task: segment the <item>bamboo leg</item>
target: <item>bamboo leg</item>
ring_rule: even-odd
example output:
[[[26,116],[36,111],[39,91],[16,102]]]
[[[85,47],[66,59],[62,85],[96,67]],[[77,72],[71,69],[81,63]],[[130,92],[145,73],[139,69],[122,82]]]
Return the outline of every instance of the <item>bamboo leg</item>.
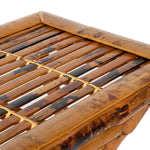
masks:
[[[123,122],[122,129],[122,135],[114,139],[105,145],[105,146],[104,150],[117,150],[117,149],[125,137],[134,130],[144,115],[148,109],[147,105],[146,107],[145,107],[141,110],[138,112],[124,123]]]

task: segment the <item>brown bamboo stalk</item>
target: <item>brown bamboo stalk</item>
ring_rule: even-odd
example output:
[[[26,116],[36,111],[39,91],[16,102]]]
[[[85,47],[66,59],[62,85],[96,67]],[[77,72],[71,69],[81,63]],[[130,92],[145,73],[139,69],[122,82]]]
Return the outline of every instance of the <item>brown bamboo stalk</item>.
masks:
[[[89,41],[85,41],[83,40],[76,43],[73,43],[73,44],[62,49],[56,53],[54,54],[49,55],[51,56],[46,56],[43,58],[38,60],[38,63],[43,64],[47,63],[45,62],[50,62],[67,54],[70,53],[75,50],[90,43]],[[19,60],[14,62],[13,62],[5,65],[1,67],[0,68],[0,75],[5,73],[9,71],[18,67],[20,67],[24,65],[25,65],[25,61]]]
[[[55,44],[50,46],[51,47],[47,47],[38,51],[24,57],[24,59],[35,60],[41,58],[39,57],[44,57],[44,56],[49,54],[51,52],[55,51],[71,44],[80,40],[81,38],[76,36],[72,36],[74,37],[71,37]],[[36,65],[34,65],[30,64],[30,65],[20,68],[3,76],[1,77],[0,78],[0,85],[5,83],[9,81],[26,73],[33,70],[34,69],[36,69]],[[26,63],[25,61],[24,64]]]
[[[38,14],[39,13],[34,13],[36,14],[29,15],[25,17],[21,18],[11,22],[1,25],[0,30],[0,38],[7,36],[11,34],[13,34],[21,31],[26,29],[30,27],[32,27],[38,24],[41,24],[42,23],[40,18]]]
[[[66,82],[70,80],[70,78],[66,77],[62,76],[64,77],[61,77],[53,81],[46,84],[42,87],[38,89],[33,92],[30,93],[25,96],[22,97],[14,102],[7,104],[6,107],[12,109],[12,110],[17,108],[28,102],[49,91],[50,91],[51,93],[52,89],[56,88],[60,85],[65,83]],[[113,51],[112,51],[97,59],[89,63],[87,63],[87,67],[88,66],[94,62],[95,67],[100,65],[99,64],[100,61],[101,62],[101,66],[105,61],[109,61],[108,60],[113,58],[114,57],[115,57],[121,53],[121,51],[115,50]],[[6,95],[2,95],[0,98],[0,104],[6,103],[9,97],[9,101],[13,98],[9,96],[9,94]],[[68,73],[74,76],[77,76],[83,73],[83,72],[77,74],[76,72],[80,72],[81,71],[78,67],[75,71],[70,71],[72,72]],[[92,57],[89,57],[86,61],[89,61],[89,58],[90,58],[94,59],[95,57],[95,56],[97,57],[98,55],[94,54],[93,57],[92,55],[92,51],[91,54]],[[101,55],[106,51],[104,51],[100,53],[98,54]],[[7,97],[7,99],[2,100],[3,98],[1,97]],[[15,97],[14,96],[14,91],[13,89],[13,94],[11,96]],[[94,66],[91,67],[91,68],[92,69]],[[81,58],[77,59],[79,60]],[[99,60],[100,60],[99,62],[98,61]],[[76,61],[78,62],[80,61]],[[89,69],[90,71],[90,68]],[[18,92],[17,93],[18,95]]]
[[[5,49],[20,43],[33,38],[45,33],[51,30],[52,28],[47,26],[45,27],[43,27],[34,31],[32,31],[22,36],[12,40],[6,43],[4,43],[0,45],[0,49],[5,50]]]
[[[67,33],[64,33],[57,35],[53,37],[51,37],[48,39],[34,45],[29,47],[30,48],[26,48],[22,50],[15,53],[13,53],[19,56],[25,56],[29,54],[39,50],[43,48],[51,45],[55,43],[60,41],[61,40],[66,38],[72,36],[72,34]],[[0,66],[1,66],[14,61],[16,60],[16,57],[12,56],[7,56],[9,57],[6,57],[2,59],[0,59]],[[55,34],[59,32],[53,31],[52,30],[53,34]]]
[[[97,42],[105,44],[112,47],[116,48],[144,57],[150,59],[150,45],[137,41],[133,40],[120,36],[114,34],[98,29],[94,28],[72,21],[44,12],[43,14],[42,12],[42,17],[43,23],[54,27],[71,33],[77,35],[81,36],[85,38],[90,39]]]
[[[59,99],[66,95],[72,91],[80,87],[84,83],[82,83],[79,81],[75,81],[61,89],[58,89],[60,90],[54,92],[50,95],[49,95],[43,99],[42,99],[35,103],[20,111],[18,113],[23,116],[29,116],[36,112],[42,108],[52,103],[58,99]],[[135,59],[135,57],[134,55],[124,54],[123,55],[114,60],[107,64],[103,66],[98,69],[97,70],[99,70],[99,75],[92,75],[91,77],[91,73],[88,74],[82,77],[81,79],[84,79],[85,81],[89,81],[96,78],[98,76],[100,76],[120,66],[133,59]],[[11,117],[10,117],[6,119],[2,121],[1,122],[0,127],[0,131],[1,131],[8,127],[19,120],[18,119],[17,117],[15,121],[15,118],[11,119]],[[96,70],[94,72],[98,72]],[[110,67],[111,65],[111,69]],[[121,60],[123,61],[120,61]],[[10,118],[10,121],[9,119]]]
[[[42,121],[54,113],[65,107],[71,103],[94,91],[93,87],[87,86],[83,88],[82,88],[76,92],[72,94],[71,94],[66,97],[62,99],[57,102],[56,102],[48,107],[45,108],[41,111],[33,115],[30,119],[37,122],[41,122]],[[3,142],[9,139],[25,130],[25,129],[29,129],[31,125],[29,123],[23,122],[18,124],[12,128],[7,130],[5,134],[5,132],[0,135],[2,135],[1,138]],[[120,76],[122,73],[127,71],[140,64],[144,62],[145,61],[141,59],[137,59],[137,60],[132,61],[122,66],[117,69],[117,73],[118,71]],[[23,126],[24,126],[24,130],[23,131]],[[16,131],[15,133],[12,131]],[[111,72],[110,74],[112,75]],[[97,83],[98,85],[98,80]],[[103,80],[102,78],[101,80]]]
[[[14,53],[23,49],[27,47],[42,41],[50,37],[55,35],[54,32],[55,31],[56,31],[56,34],[61,33],[61,31],[59,30],[52,30],[54,29],[53,28],[49,29],[49,32],[45,33],[33,38],[18,44],[8,48],[3,51],[10,53]],[[1,57],[5,56],[5,54],[1,52],[0,54],[0,58]],[[58,33],[57,32],[58,31]]]
[[[29,72],[29,73],[22,76],[21,77],[6,83],[0,87],[1,88],[0,93],[1,94],[2,94],[10,90],[15,88],[16,87],[33,79],[48,72],[48,70],[44,68],[40,68],[35,70],[31,72]],[[67,55],[61,58],[59,59],[61,59],[61,63],[65,64],[64,63],[66,62],[76,58],[77,57],[79,57],[99,47],[99,44],[93,43],[80,49],[70,54],[69,55],[68,53],[69,57]],[[53,62],[52,61],[53,65],[53,67],[51,64],[51,67],[55,68],[55,65],[58,66],[58,64],[56,64]],[[55,79],[57,77],[55,75],[55,78],[53,77],[52,79]],[[30,66],[33,67],[35,67],[35,65]],[[66,58],[64,59],[62,61],[62,58]],[[74,55],[77,54],[78,54],[78,56]],[[57,61],[58,63],[59,58]]]

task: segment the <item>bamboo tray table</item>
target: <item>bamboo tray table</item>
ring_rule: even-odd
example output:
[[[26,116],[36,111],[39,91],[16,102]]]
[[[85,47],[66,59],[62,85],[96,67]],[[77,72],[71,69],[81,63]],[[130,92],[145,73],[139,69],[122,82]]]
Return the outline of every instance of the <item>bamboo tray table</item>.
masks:
[[[121,142],[137,125],[149,107],[150,101],[150,45],[132,40],[97,29],[80,24],[45,12],[40,12],[0,26],[0,140],[0,150],[95,150],[116,150]]]

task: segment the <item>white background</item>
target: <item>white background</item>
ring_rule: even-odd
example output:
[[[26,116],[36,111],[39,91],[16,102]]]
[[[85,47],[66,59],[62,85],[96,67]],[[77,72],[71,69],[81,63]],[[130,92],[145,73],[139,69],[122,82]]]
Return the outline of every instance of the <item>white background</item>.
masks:
[[[0,24],[2,24],[38,11],[46,11],[66,18],[88,25],[127,37],[144,42],[150,44],[150,0],[73,0],[42,0],[44,1],[38,0],[0,0]],[[121,145],[118,150],[150,150],[150,119],[149,121],[150,116],[150,112],[149,110],[134,132],[125,139]]]

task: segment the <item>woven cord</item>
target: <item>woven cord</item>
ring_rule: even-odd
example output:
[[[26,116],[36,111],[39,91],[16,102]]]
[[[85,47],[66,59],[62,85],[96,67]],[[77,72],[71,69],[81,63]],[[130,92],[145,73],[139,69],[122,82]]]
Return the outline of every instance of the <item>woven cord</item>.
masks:
[[[6,117],[4,118],[8,118],[11,114],[19,118],[20,119],[19,122],[26,121],[30,123],[31,125],[31,129],[37,126],[37,123],[27,118],[22,116],[11,110],[1,105],[0,104],[0,108],[6,111],[7,111]]]

